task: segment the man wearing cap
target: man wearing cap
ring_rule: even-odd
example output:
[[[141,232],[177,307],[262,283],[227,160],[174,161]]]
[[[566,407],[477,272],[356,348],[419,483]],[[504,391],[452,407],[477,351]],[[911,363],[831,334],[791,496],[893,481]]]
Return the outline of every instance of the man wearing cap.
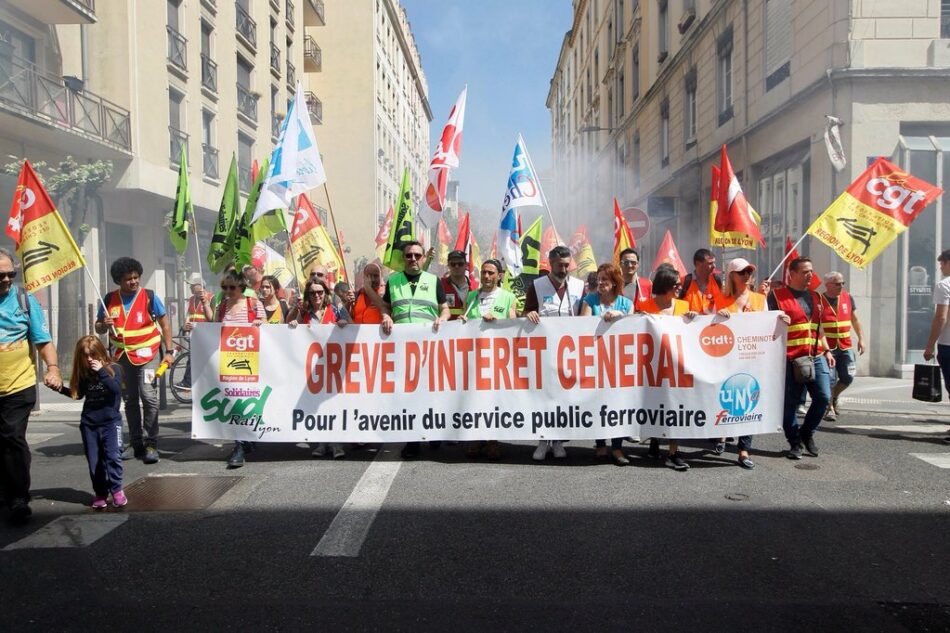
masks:
[[[441,280],[450,314],[449,320],[457,320],[464,313],[465,303],[470,291],[478,289],[478,283],[468,275],[466,252],[459,250],[453,250],[447,255],[448,273]]]
[[[853,299],[844,289],[844,276],[839,272],[833,271],[824,275],[825,292],[820,296],[821,310],[821,326],[835,361],[834,371],[831,375],[832,386],[831,401],[824,419],[831,421],[836,421],[839,410],[838,399],[842,392],[852,384],[856,370],[856,361],[851,331],[857,336],[857,351],[862,355],[865,351],[864,335],[856,313]]]
[[[183,326],[184,331],[190,335],[195,323],[211,322],[213,316],[211,305],[213,297],[211,293],[204,290],[204,282],[199,273],[192,273],[187,280],[193,294],[189,297],[187,304],[186,320]],[[189,355],[186,365],[185,373],[179,387],[185,389],[191,389],[191,359]]]
[[[679,298],[688,302],[691,310],[700,314],[712,314],[715,310],[715,305],[723,286],[723,281],[715,272],[715,257],[709,249],[701,248],[696,251],[693,256],[694,272],[689,274],[684,278]]]
[[[640,259],[638,251],[633,248],[626,248],[620,254],[620,266],[624,282],[623,295],[633,302],[635,312],[639,310],[640,303],[652,298],[652,281],[647,278],[641,278],[638,274]]]

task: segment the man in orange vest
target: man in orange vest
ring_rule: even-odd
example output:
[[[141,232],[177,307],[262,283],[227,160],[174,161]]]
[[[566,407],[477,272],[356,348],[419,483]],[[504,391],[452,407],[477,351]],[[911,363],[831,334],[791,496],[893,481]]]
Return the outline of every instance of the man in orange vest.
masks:
[[[183,328],[189,337],[196,323],[208,322],[212,320],[213,314],[211,307],[213,296],[210,292],[204,291],[204,283],[199,273],[194,273],[187,279],[192,293],[187,302],[186,318]],[[191,359],[189,354],[187,361],[185,373],[181,382],[178,386],[184,389],[191,389]]]
[[[818,457],[818,447],[814,440],[814,435],[831,400],[830,370],[835,364],[835,360],[824,339],[819,333],[821,302],[819,295],[808,288],[813,272],[811,260],[804,256],[790,261],[787,287],[773,289],[768,298],[768,310],[781,310],[788,318],[788,333],[786,347],[786,371],[783,422],[783,429],[790,448],[786,457],[796,460],[802,459],[803,450],[813,457]],[[798,383],[793,361],[800,358],[810,359],[813,370],[812,381]],[[806,389],[811,397],[811,404],[800,426],[795,414]]]
[[[457,320],[464,312],[465,303],[469,293],[473,290],[477,290],[479,286],[478,282],[469,276],[467,268],[467,257],[465,252],[461,250],[453,250],[447,255],[448,274],[441,278],[441,283],[444,290],[450,313],[450,320]]]
[[[384,291],[384,286],[381,267],[375,263],[370,263],[363,268],[363,287],[356,293],[351,315],[353,324],[382,324],[382,316],[386,309],[382,299],[382,295]]]
[[[100,306],[95,327],[97,334],[108,334],[115,359],[123,368],[123,397],[133,455],[149,465],[159,462],[157,443],[159,430],[158,417],[158,393],[151,383],[154,371],[160,362],[172,363],[172,335],[164,305],[155,292],[140,287],[140,278],[143,272],[142,264],[131,257],[120,257],[110,266],[110,275],[119,288],[107,294],[104,299],[107,311]],[[163,341],[166,351],[163,358],[159,358],[159,349]]]
[[[694,272],[689,274],[684,278],[679,298],[688,302],[691,311],[701,314],[715,314],[717,300],[720,299],[723,285],[723,281],[715,272],[715,257],[709,249],[701,248],[696,251],[693,256]]]
[[[856,371],[856,363],[852,330],[857,337],[857,352],[863,355],[865,351],[864,335],[856,313],[853,299],[844,289],[845,281],[841,272],[829,272],[824,277],[825,292],[821,297],[821,327],[835,359],[835,371],[832,375],[832,400],[825,415],[826,420],[835,421],[839,412],[838,399],[842,392],[852,384]]]

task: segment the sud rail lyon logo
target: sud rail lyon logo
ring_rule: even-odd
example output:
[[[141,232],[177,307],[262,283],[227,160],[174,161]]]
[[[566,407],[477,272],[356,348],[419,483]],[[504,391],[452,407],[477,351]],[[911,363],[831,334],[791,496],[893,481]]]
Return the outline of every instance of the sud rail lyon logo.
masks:
[[[740,373],[730,377],[723,382],[719,394],[719,402],[722,409],[716,417],[716,425],[727,425],[761,421],[763,417],[761,413],[754,413],[760,399],[760,386],[756,378],[748,374]]]

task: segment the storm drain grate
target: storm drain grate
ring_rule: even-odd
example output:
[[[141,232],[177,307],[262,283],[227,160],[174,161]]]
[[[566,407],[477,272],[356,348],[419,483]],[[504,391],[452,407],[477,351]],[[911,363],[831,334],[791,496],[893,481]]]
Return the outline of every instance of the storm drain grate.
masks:
[[[942,632],[950,630],[950,605],[927,603],[881,602],[877,603],[896,619],[901,625],[911,631],[928,632]]]
[[[125,511],[188,511],[205,509],[217,500],[243,478],[235,476],[174,475],[176,476],[153,476],[140,478],[124,489],[129,501]]]

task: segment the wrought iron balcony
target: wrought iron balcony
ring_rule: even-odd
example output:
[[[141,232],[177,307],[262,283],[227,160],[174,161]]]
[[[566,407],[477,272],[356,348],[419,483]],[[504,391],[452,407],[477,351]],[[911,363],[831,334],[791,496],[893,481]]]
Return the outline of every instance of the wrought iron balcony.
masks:
[[[169,63],[183,71],[187,71],[187,39],[171,26],[166,26],[168,46],[167,55],[167,59]]]
[[[304,70],[308,72],[318,72],[322,71],[322,51],[312,36],[306,35],[304,42]]]
[[[238,35],[242,37],[251,48],[256,50],[256,22],[250,16],[246,10],[242,7],[240,3],[236,3],[236,27]]]
[[[202,144],[203,156],[203,173],[205,177],[216,180],[219,180],[218,159],[218,149],[206,144]]]
[[[310,115],[312,122],[318,124],[322,124],[322,103],[313,92],[307,91],[305,94],[305,99],[308,111]]]
[[[279,77],[281,68],[280,61],[280,50],[275,43],[270,43],[270,65],[271,69],[277,77]]]
[[[294,10],[295,6],[292,0],[286,0],[285,5],[285,19],[287,27],[292,31],[295,29],[295,15]]]
[[[0,56],[0,108],[59,129],[67,129],[86,138],[93,139],[125,152],[131,152],[130,116],[128,111],[109,101],[85,89],[79,79],[67,89],[64,78],[41,70],[28,61],[13,55]]]
[[[237,105],[239,114],[243,115],[252,121],[256,123],[257,119],[257,104],[258,96],[253,94],[245,87],[237,83]]]
[[[205,54],[201,54],[201,86],[212,93],[217,94],[217,67],[215,62]]]
[[[181,151],[183,147],[188,156],[188,134],[172,126],[169,126],[170,152],[169,156],[171,165],[175,167],[179,166]]]
[[[325,15],[324,2],[321,0],[304,0],[305,4],[304,19],[304,26],[325,26]]]
[[[286,64],[287,68],[287,73],[286,77],[287,85],[291,88],[291,92],[296,91],[296,80],[295,67],[292,62],[288,59]]]

